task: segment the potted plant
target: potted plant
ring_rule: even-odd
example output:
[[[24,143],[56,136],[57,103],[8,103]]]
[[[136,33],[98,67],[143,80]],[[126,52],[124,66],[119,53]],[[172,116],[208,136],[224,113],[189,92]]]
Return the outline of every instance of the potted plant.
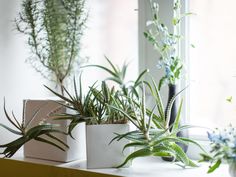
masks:
[[[182,19],[186,16],[192,13],[187,13],[181,14],[181,1],[177,0],[174,3],[173,9],[174,15],[172,21],[173,33],[168,28],[161,20],[159,14],[159,4],[150,0],[150,4],[152,16],[152,20],[147,21],[147,26],[148,30],[144,34],[145,38],[151,43],[160,56],[158,63],[159,68],[164,69],[164,76],[160,79],[158,87],[159,91],[164,84],[168,84],[168,98],[167,103],[169,103],[174,96],[178,93],[178,83],[182,73],[183,67],[183,63],[180,56],[180,45],[183,38],[181,34],[180,27]],[[175,121],[177,113],[177,99],[173,104],[169,123],[172,125]],[[188,136],[187,131],[178,132],[179,136]],[[187,146],[181,145],[185,152],[187,151]],[[167,114],[167,110],[168,104],[166,107],[165,114]],[[167,157],[163,159],[168,160]],[[171,160],[173,159],[168,159]]]
[[[236,139],[236,132],[235,128],[230,125],[229,127],[222,129],[218,129],[218,128],[211,132],[208,132],[208,137],[211,143],[211,149],[209,154],[201,154],[202,158],[200,161],[203,162],[203,161],[210,162],[211,164],[209,168],[208,173],[211,173],[215,171],[221,164],[221,163],[226,162],[229,166],[229,172],[232,177],[236,177],[236,143],[235,145]]]
[[[33,126],[31,124],[35,117],[40,111],[40,109],[37,110],[31,118],[31,120],[27,122],[26,123],[23,116],[21,123],[15,116],[13,112],[11,117],[7,112],[5,105],[5,99],[4,101],[4,110],[6,117],[10,123],[11,123],[14,128],[9,127],[6,125],[0,123],[0,127],[4,128],[10,132],[18,136],[20,136],[15,140],[13,140],[13,141],[6,144],[0,145],[0,149],[1,148],[5,149],[0,154],[4,154],[4,157],[9,158],[13,156],[23,145],[33,140],[40,142],[44,144],[48,144],[49,146],[53,146],[57,148],[61,151],[65,151],[68,147],[69,148],[67,144],[66,144],[61,140],[55,136],[55,132],[57,134],[61,134],[66,135],[66,133],[60,130],[60,125],[56,124],[52,124],[47,122],[45,120],[41,122],[37,125]]]
[[[127,123],[127,119],[121,114],[109,108],[108,105],[113,104],[113,99],[122,99],[119,91],[115,91],[114,86],[111,90],[104,81],[102,83],[100,89],[96,88],[95,85],[90,88],[88,92],[85,96],[82,95],[82,91],[78,92],[75,84],[75,96],[72,96],[65,88],[65,92],[68,93],[68,97],[65,97],[52,90],[49,88],[52,92],[69,103],[68,105],[64,105],[76,111],[77,113],[73,115],[58,115],[56,119],[64,119],[66,118],[71,120],[69,128],[69,134],[74,137],[74,129],[78,124],[80,122],[86,122],[86,138],[87,160],[87,168],[100,168],[115,167],[124,160],[125,156],[122,152],[122,148],[127,142],[126,140],[110,145],[108,144],[115,135],[114,132],[125,133],[129,131],[129,126]],[[80,95],[77,94],[80,93]]]
[[[62,152],[54,147],[47,144],[43,144],[37,141],[30,141],[24,145],[24,156],[26,157],[43,159],[63,162],[67,162],[75,160],[82,160],[86,158],[85,155],[86,151],[85,144],[85,123],[80,123],[74,130],[74,136],[73,138],[65,134],[55,134],[54,136],[66,143],[70,148],[69,148]],[[33,127],[38,125],[40,121],[41,122],[45,120],[49,123],[59,125],[60,130],[64,132],[68,132],[68,128],[70,121],[63,119],[55,120],[56,115],[65,113],[70,114],[74,114],[71,110],[61,105],[65,101],[59,100],[24,100],[24,110],[23,115],[26,122],[30,121],[31,123],[28,127]],[[37,115],[35,115],[33,120],[30,119],[34,114],[34,110],[40,109]]]
[[[43,76],[47,79],[56,83],[56,86],[60,88],[61,93],[64,94],[62,89],[74,69],[76,64],[81,64],[81,59],[79,58],[80,42],[87,18],[87,13],[85,9],[85,0],[73,0],[69,1],[65,0],[43,0],[39,1],[35,0],[24,0],[22,4],[22,10],[17,18],[15,19],[16,29],[27,37],[28,44],[31,50],[32,55],[27,61]],[[73,139],[69,139],[66,135],[60,135],[62,139],[69,143],[70,149],[62,153],[52,149],[50,151],[54,153],[48,153],[49,147],[34,141],[26,144],[25,149],[25,155],[29,157],[44,158],[51,160],[62,161],[69,161],[81,158],[84,153],[80,154],[76,153],[78,146]],[[35,118],[32,125],[34,126],[38,124],[44,117],[49,118],[53,111],[66,112],[68,110],[51,100],[24,100],[25,111],[24,118],[27,123],[36,109],[41,106],[44,105],[40,113]],[[60,122],[65,131],[69,121],[65,120],[60,120]],[[80,137],[81,141],[85,141],[85,137]],[[78,136],[83,135],[78,130]]]
[[[182,149],[178,144],[179,143],[187,144],[192,143],[198,146],[203,150],[200,145],[196,142],[188,138],[182,137],[178,137],[177,134],[179,131],[192,127],[187,125],[179,126],[180,119],[181,115],[182,101],[178,110],[177,116],[173,125],[169,126],[170,117],[173,103],[176,98],[182,91],[175,95],[169,103],[168,105],[167,114],[166,114],[163,106],[161,97],[157,87],[154,81],[152,79],[152,85],[147,82],[148,87],[156,104],[153,109],[147,109],[145,102],[145,86],[143,85],[142,97],[140,101],[136,101],[132,99],[128,99],[130,104],[132,108],[132,111],[127,112],[118,106],[110,106],[114,109],[120,112],[126,116],[128,120],[132,122],[136,126],[137,130],[131,131],[125,134],[117,134],[113,141],[117,140],[118,141],[125,139],[129,140],[130,142],[124,146],[123,150],[132,147],[138,148],[135,151],[128,155],[125,161],[118,166],[119,167],[123,166],[130,161],[136,158],[141,157],[149,156],[172,157],[176,160],[182,163],[183,166],[188,166],[195,167],[196,165],[185,153]]]
[[[64,89],[68,96],[68,98],[54,91],[46,86],[46,87],[56,95],[67,102],[70,105],[64,105],[76,111],[78,113],[73,116],[69,115],[66,117],[72,121],[69,127],[69,132],[73,137],[72,131],[78,122],[85,121],[87,125],[86,127],[87,153],[87,168],[99,168],[114,167],[121,163],[124,159],[126,155],[122,153],[122,147],[129,141],[124,139],[124,140],[114,143],[110,144],[110,141],[114,138],[115,134],[113,133],[125,133],[129,131],[129,125],[126,116],[119,112],[113,109],[111,109],[110,105],[119,105],[122,109],[127,111],[131,108],[127,100],[127,95],[136,95],[137,98],[138,91],[136,90],[139,86],[141,82],[142,77],[146,71],[140,74],[136,80],[129,86],[122,85],[121,89],[115,89],[115,87],[109,88],[104,80],[99,88],[94,84],[89,90],[84,97],[82,90],[82,82],[80,76],[80,87],[77,91],[77,86],[74,82],[75,97],[71,95],[65,87]],[[102,66],[101,67],[110,73],[114,79],[110,79],[116,81],[122,81],[120,83],[124,83],[123,80],[125,76],[126,65],[122,67],[122,70],[118,67],[114,67],[114,65],[107,59],[112,67],[112,69],[109,69]],[[119,76],[123,75],[121,79]],[[129,154],[129,151],[125,152]]]

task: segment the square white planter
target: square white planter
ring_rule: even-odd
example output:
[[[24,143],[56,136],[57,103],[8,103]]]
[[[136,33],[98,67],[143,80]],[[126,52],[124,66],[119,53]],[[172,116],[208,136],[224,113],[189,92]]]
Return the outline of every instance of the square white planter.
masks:
[[[123,148],[129,141],[125,139],[123,139],[119,141],[114,141],[110,144],[109,144],[112,139],[116,136],[114,133],[122,133],[120,134],[127,133],[129,130],[129,124],[105,124],[103,125],[87,125],[86,127],[87,159],[87,168],[108,168],[115,167],[121,164],[125,159],[130,152],[130,151],[131,150],[127,149],[123,152],[122,153]]]
[[[63,151],[51,145],[40,142],[34,140],[27,142],[24,146],[24,157],[36,158],[55,161],[66,162],[77,160],[86,160],[86,148],[85,127],[85,123],[80,123],[72,132],[75,139],[72,139],[70,136],[57,133],[53,134],[55,136],[67,144],[70,148]],[[62,106],[54,101],[48,100],[24,100],[25,112],[24,111],[25,122],[28,122],[32,117],[35,112],[40,108],[40,109],[34,120],[32,121],[31,126],[34,126],[44,119],[48,122],[59,124],[61,128],[61,130],[66,132],[66,128],[69,124],[69,120],[50,120],[50,115],[53,114],[58,113],[58,114],[66,112],[70,110]]]

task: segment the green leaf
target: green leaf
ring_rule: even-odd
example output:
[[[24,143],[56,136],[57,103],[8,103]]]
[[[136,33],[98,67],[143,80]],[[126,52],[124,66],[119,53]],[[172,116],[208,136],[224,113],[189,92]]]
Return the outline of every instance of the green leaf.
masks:
[[[69,146],[61,140],[55,136],[49,133],[45,135],[48,136],[50,138],[51,138],[57,142],[58,142],[67,148],[69,148]]]
[[[4,112],[6,117],[10,123],[14,126],[20,131],[21,131],[21,127],[19,126],[17,126],[19,125],[15,123],[10,117],[7,112],[5,102],[5,97],[4,99]]]
[[[63,151],[64,151],[66,150],[55,143],[46,139],[39,137],[38,137],[33,138],[37,141],[52,145],[53,146],[54,146]]]
[[[45,87],[54,94],[63,100],[69,103],[73,104],[73,101],[58,93],[54,91],[45,85],[43,86]]]
[[[217,169],[220,165],[221,164],[221,160],[220,159],[218,160],[217,161],[212,167],[211,165],[207,173],[211,173]]]
[[[134,86],[135,87],[139,85],[140,81],[144,75],[148,72],[150,71],[147,69],[146,69],[140,73],[138,77],[134,83],[135,83]]]
[[[109,144],[110,144],[115,140],[119,141],[124,138],[125,138],[130,135],[136,133],[140,133],[140,131],[136,130],[132,131],[131,131],[124,134],[117,134],[117,136],[112,139]]]
[[[133,143],[129,143],[124,146],[123,151],[127,148],[133,147],[137,147],[138,145],[138,147],[148,145],[146,143],[142,142],[131,142]]]
[[[113,64],[108,58],[108,57],[105,56],[106,59],[112,68],[114,72],[115,73],[119,73],[115,66]]]
[[[170,102],[167,104],[167,108],[166,119],[166,124],[169,125],[170,117],[173,104],[178,96],[179,95],[188,87],[186,87],[184,88],[171,98]]]
[[[232,102],[232,98],[234,97],[231,96],[226,99],[226,100],[231,103]]]
[[[150,149],[146,148],[145,149],[141,149],[136,151],[132,153],[127,157],[123,163],[116,167],[118,168],[122,167],[128,163],[128,162],[133,160],[134,159],[139,157],[143,157],[152,155],[152,151],[151,153]]]
[[[158,87],[159,92],[161,88],[167,79],[167,77],[162,77],[159,82]]]
[[[206,151],[200,144],[195,141],[191,139],[182,137],[178,137],[179,139],[186,142],[191,143],[197,146],[205,153],[206,153]]]
[[[190,45],[192,48],[196,48],[194,44],[190,44]]]
[[[183,150],[180,146],[174,143],[172,144],[171,145],[171,150],[172,148],[174,152],[175,152],[177,160],[179,160],[184,164],[187,166],[189,166],[189,159]]]
[[[22,135],[22,132],[15,131],[15,130],[5,125],[0,123],[0,126],[6,129],[14,134],[21,135]]]
[[[181,103],[176,116],[172,129],[172,131],[170,132],[172,132],[178,129],[180,120],[181,112],[183,103],[183,99],[182,98]]]

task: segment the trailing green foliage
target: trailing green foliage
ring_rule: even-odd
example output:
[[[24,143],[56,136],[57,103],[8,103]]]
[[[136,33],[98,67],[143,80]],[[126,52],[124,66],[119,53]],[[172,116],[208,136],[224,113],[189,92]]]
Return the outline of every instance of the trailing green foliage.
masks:
[[[160,54],[160,58],[158,66],[164,69],[165,75],[159,80],[159,91],[162,86],[165,83],[171,84],[175,85],[179,78],[180,78],[183,66],[178,50],[179,51],[181,39],[183,38],[180,33],[180,23],[182,19],[186,16],[192,13],[181,14],[180,10],[181,8],[181,4],[179,0],[175,1],[173,9],[174,13],[174,16],[172,20],[173,30],[175,32],[171,32],[167,27],[161,20],[159,16],[159,7],[158,3],[157,3],[152,0],[150,0],[150,6],[152,14],[152,19],[147,22],[147,26],[148,30],[143,33],[145,37],[153,46],[156,51]]]
[[[65,78],[69,76],[72,71],[79,54],[80,46],[80,39],[81,39],[87,18],[87,13],[85,10],[85,0],[44,0],[40,1],[36,0],[24,0],[22,4],[22,9],[15,21],[16,27],[17,30],[27,36],[29,45],[33,54],[28,60],[36,70],[42,74],[47,79],[51,78],[59,86],[63,86]]]
[[[6,117],[15,129],[9,127],[5,125],[0,123],[0,127],[2,127],[14,134],[15,134],[20,137],[11,142],[6,144],[0,145],[0,149],[1,148],[5,149],[0,154],[4,154],[4,157],[9,158],[13,156],[23,145],[29,141],[34,140],[49,144],[56,147],[65,152],[65,148],[69,148],[66,144],[55,136],[53,134],[55,133],[66,134],[65,132],[61,131],[59,125],[47,123],[48,122],[42,122],[39,124],[33,127],[31,127],[31,123],[40,110],[37,110],[30,121],[25,123],[24,119],[23,117],[22,122],[19,122],[12,112],[12,117],[10,117],[6,110],[5,103],[5,99],[4,101],[4,110]]]
[[[194,167],[197,165],[192,161],[191,161],[182,149],[178,144],[179,143],[186,144],[191,143],[196,145],[204,151],[198,143],[188,138],[180,137],[176,136],[178,132],[191,127],[186,125],[184,126],[179,126],[180,119],[182,106],[182,101],[179,108],[177,116],[173,125],[169,126],[168,122],[169,118],[165,117],[164,110],[161,97],[157,87],[154,81],[152,79],[152,85],[146,82],[147,86],[151,93],[156,105],[152,110],[148,109],[145,103],[145,85],[142,86],[142,96],[141,100],[128,99],[130,106],[131,104],[132,111],[128,112],[117,106],[109,106],[112,108],[120,112],[126,116],[130,122],[131,122],[136,126],[137,130],[129,132],[125,134],[118,134],[111,142],[116,140],[119,141],[124,138],[129,140],[131,142],[124,146],[124,149],[132,147],[137,147],[137,150],[130,154],[123,163],[118,166],[119,167],[123,166],[130,161],[136,158],[146,156],[171,156],[175,158],[173,159],[181,162],[183,167],[188,166]],[[169,102],[169,107],[167,116],[169,116],[173,102],[174,102],[176,97]]]

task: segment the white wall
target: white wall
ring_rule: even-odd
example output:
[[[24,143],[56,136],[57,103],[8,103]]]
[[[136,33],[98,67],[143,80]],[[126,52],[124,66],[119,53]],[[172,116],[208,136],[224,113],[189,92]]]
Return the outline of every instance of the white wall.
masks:
[[[21,1],[5,0],[0,0],[0,64],[0,123],[8,123],[3,112],[3,98],[6,97],[6,104],[10,114],[13,109],[18,118],[21,119],[22,111],[22,100],[26,98],[37,98],[46,96],[49,94],[45,88],[44,90],[43,84],[47,84],[47,81],[41,77],[41,75],[34,70],[30,65],[25,63],[25,59],[30,55],[29,49],[26,43],[26,39],[14,29],[14,25],[13,21],[17,14],[20,9]],[[6,134],[0,127],[0,143],[10,140],[8,139],[14,137],[10,134]]]
[[[82,47],[82,56],[89,57],[90,63],[103,64],[106,62],[104,56],[105,55],[109,57],[115,64],[121,65],[126,60],[131,61],[131,65],[127,73],[130,80],[131,79],[136,77],[138,70],[138,11],[134,10],[138,8],[138,0],[129,0],[128,4],[126,0],[98,0],[88,0],[89,13],[89,17]],[[14,110],[17,117],[21,118],[22,112],[22,100],[26,98],[39,98],[48,96],[50,94],[43,86],[43,84],[49,84],[47,80],[43,79],[40,74],[33,69],[30,64],[24,62],[30,55],[30,51],[27,44],[26,38],[14,30],[14,25],[13,21],[20,9],[21,1],[17,0],[0,0],[0,82],[0,123],[7,123],[6,119],[3,112],[3,98],[6,97],[7,107],[9,111]],[[99,79],[103,79],[106,75],[92,68],[84,72],[83,85],[88,85]],[[0,143],[8,141],[14,137],[1,128],[0,129]]]

